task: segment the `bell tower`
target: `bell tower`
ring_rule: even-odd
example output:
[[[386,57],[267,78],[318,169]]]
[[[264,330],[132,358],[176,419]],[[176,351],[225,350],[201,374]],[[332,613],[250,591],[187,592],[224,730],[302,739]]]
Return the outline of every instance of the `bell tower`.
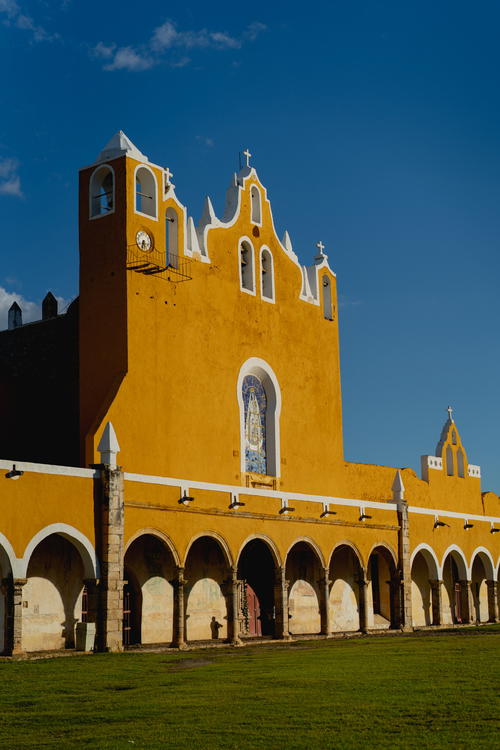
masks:
[[[93,164],[80,170],[79,181],[79,237],[80,259],[79,335],[81,462],[86,465],[94,460],[94,434],[105,415],[128,370],[127,333],[127,280],[126,271],[129,217],[134,208],[135,193],[134,176],[149,160],[139,151],[123,132],[119,131],[112,137]],[[144,198],[144,203],[152,203]]]

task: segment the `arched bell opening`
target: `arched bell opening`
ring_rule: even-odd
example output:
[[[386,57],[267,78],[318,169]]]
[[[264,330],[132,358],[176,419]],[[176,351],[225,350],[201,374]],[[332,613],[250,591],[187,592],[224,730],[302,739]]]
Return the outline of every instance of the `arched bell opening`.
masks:
[[[386,546],[378,545],[370,554],[367,567],[367,578],[368,582],[367,593],[367,627],[374,629],[385,629],[394,628],[399,625],[400,591],[394,556]]]
[[[68,539],[56,533],[48,536],[38,543],[31,554],[27,569],[27,581],[23,589],[23,599],[22,636],[23,648],[27,651],[53,650],[75,647],[75,626],[82,617],[82,597],[84,586],[84,564],[78,550]]]
[[[360,615],[360,585],[363,585],[363,572],[359,557],[351,546],[345,544],[339,546],[334,550],[331,558],[329,570],[330,586],[329,604],[330,612],[330,627],[333,632],[357,631],[361,628]]]
[[[446,556],[442,566],[443,594],[443,624],[461,624],[469,621],[468,585],[467,584],[467,569],[464,557],[458,550],[452,550]]]
[[[174,599],[172,582],[176,574],[176,564],[171,550],[163,540],[152,534],[143,534],[134,540],[127,549],[124,562],[124,616],[123,625],[124,645],[156,643],[171,643],[173,639],[173,603]]]
[[[316,551],[306,541],[299,541],[293,545],[287,556],[285,573],[288,584],[288,615],[289,619],[288,626],[290,634],[318,634],[321,630],[321,617],[320,604],[321,598],[319,584],[321,579],[324,574],[320,560]]]
[[[436,587],[439,579],[437,564],[429,550],[421,549],[416,554],[413,559],[411,569],[412,618],[414,626],[422,626],[437,625],[435,613],[433,615],[433,586],[432,581]]]
[[[204,536],[195,540],[189,549],[185,565],[185,577],[187,582],[185,590],[186,604],[186,640],[191,641],[214,640],[224,639],[228,638],[228,603],[225,597],[228,595],[226,583],[230,575],[230,567],[225,551],[219,541],[212,537]]]
[[[263,636],[274,637],[275,633],[275,619],[274,590],[276,567],[273,555],[268,545],[262,539],[252,539],[244,547],[239,557],[237,576],[240,583],[240,634],[244,637],[259,637]]]

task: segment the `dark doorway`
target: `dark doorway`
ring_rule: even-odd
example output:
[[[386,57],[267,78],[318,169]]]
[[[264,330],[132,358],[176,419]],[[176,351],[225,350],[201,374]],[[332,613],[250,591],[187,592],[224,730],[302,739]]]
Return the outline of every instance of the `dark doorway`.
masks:
[[[273,557],[267,545],[259,539],[254,539],[247,544],[241,554],[238,566],[238,578],[244,582],[244,594],[246,593],[246,605],[244,595],[242,605],[243,611],[243,624],[246,631],[242,635],[255,636],[274,636],[274,590],[275,568]]]
[[[123,593],[123,645],[127,646],[141,643],[142,598],[142,593],[140,588],[126,571],[125,576],[126,580]]]

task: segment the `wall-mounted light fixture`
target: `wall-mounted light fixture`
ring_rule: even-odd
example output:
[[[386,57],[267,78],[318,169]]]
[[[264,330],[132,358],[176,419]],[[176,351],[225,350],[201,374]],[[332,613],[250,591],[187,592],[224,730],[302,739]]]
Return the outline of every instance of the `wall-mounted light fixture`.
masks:
[[[17,469],[15,464],[13,464],[12,468],[9,472],[5,474],[5,478],[16,480],[20,478],[24,473],[24,471],[20,470]]]
[[[238,495],[234,494],[232,494],[231,498],[231,502],[229,506],[230,509],[237,509],[237,508],[245,506],[245,503],[240,501]]]
[[[372,519],[372,516],[367,514],[366,513],[364,508],[360,508],[359,522],[360,521],[364,521],[368,519]]]
[[[439,527],[446,527],[450,525],[444,522],[439,520],[439,519],[436,515],[434,522],[434,529],[438,528]]]
[[[491,524],[490,533],[496,533],[500,532],[500,528],[494,528],[493,523]]]
[[[194,497],[187,494],[187,490],[185,489],[183,490],[183,494],[181,497],[178,501],[179,504],[187,505],[191,502],[193,502],[195,498]]]
[[[469,530],[469,529],[473,528],[474,524],[470,523],[467,519],[464,524],[464,528],[465,530]]]
[[[320,518],[323,518],[328,516],[329,515],[336,515],[336,512],[329,509],[329,505],[325,502],[323,505],[323,510],[321,514],[320,513]]]
[[[295,512],[295,508],[288,505],[287,500],[283,500],[281,509],[279,511],[280,514],[292,513]]]

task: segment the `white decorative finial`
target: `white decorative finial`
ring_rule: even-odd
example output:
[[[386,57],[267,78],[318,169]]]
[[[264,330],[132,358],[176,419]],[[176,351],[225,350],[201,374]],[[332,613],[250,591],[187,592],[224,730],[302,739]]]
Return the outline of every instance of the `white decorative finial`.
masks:
[[[171,177],[172,179],[174,175],[173,174],[170,170],[169,167],[166,167],[164,171],[165,177],[165,181],[166,185],[170,185],[171,183]]]
[[[120,449],[114,428],[111,422],[109,420],[105,427],[97,449],[100,453],[101,461],[102,464],[109,466],[110,469],[117,469],[116,456]]]
[[[397,470],[392,486],[393,499],[395,503],[405,501],[405,489],[402,477],[400,470]]]
[[[325,245],[321,242],[323,241],[318,241],[320,242],[316,243],[316,247],[319,249],[319,253],[322,255],[324,255],[323,250],[325,249]]]
[[[247,148],[244,152],[243,150],[243,154],[246,158],[246,165],[248,169],[250,166],[250,159],[252,155]]]
[[[452,417],[453,411],[453,410],[451,406],[448,406],[447,409],[448,415],[450,422],[454,422],[453,415]]]

